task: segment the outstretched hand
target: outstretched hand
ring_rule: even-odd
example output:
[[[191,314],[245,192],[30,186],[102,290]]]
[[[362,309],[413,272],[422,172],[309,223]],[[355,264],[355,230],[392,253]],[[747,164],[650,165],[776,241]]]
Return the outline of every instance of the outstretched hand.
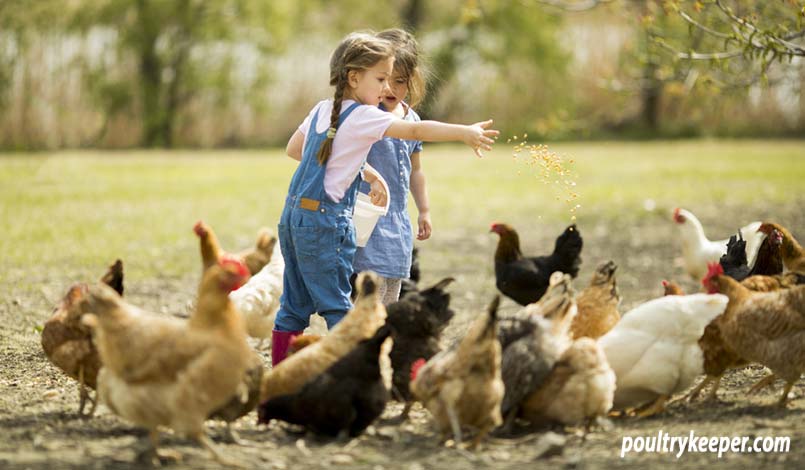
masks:
[[[494,137],[499,136],[499,131],[494,129],[490,129],[494,121],[490,119],[486,121],[480,122],[467,126],[467,132],[464,141],[467,145],[471,147],[479,158],[483,156],[482,150],[491,151],[491,146],[495,143]]]

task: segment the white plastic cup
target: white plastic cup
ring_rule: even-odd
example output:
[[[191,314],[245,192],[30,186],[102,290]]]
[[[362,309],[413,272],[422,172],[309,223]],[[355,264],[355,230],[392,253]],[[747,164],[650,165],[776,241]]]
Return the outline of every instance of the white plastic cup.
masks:
[[[374,205],[367,194],[359,192],[357,198],[353,216],[353,221],[356,232],[356,245],[359,247],[365,247],[380,217],[386,215],[388,211],[391,197],[387,183],[381,178],[379,179],[386,190],[387,196],[386,201],[386,205],[382,207]]]

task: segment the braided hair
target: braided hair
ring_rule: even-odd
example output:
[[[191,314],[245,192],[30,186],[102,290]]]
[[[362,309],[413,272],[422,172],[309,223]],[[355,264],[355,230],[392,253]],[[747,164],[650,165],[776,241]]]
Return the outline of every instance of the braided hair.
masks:
[[[334,97],[327,137],[320,147],[317,158],[320,165],[326,164],[332,152],[332,146],[338,126],[343,98],[348,85],[349,72],[355,70],[365,70],[375,65],[380,61],[394,56],[391,44],[386,40],[379,38],[372,34],[356,32],[350,34],[342,40],[333,53],[330,60],[330,85],[335,87]]]

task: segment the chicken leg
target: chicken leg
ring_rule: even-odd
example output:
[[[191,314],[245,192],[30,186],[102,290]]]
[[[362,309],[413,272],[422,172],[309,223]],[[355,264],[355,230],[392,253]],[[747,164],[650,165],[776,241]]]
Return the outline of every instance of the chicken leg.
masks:
[[[451,405],[447,403],[442,399],[443,405],[444,406],[450,422],[453,433],[454,440],[456,448],[458,448],[462,441],[462,437],[461,426],[456,412]]]
[[[770,374],[757,382],[752,386],[748,392],[748,394],[756,394],[765,387],[772,386],[777,377],[775,374]]]
[[[782,395],[777,404],[778,407],[782,408],[786,408],[788,403],[788,396],[796,381],[796,380],[792,381],[788,381],[785,386]]]
[[[89,392],[88,392],[84,377],[84,366],[82,365],[79,369],[79,407],[78,414],[81,419],[87,419],[93,416],[97,405],[97,393],[94,398],[90,396]],[[88,399],[91,403],[91,407],[88,413],[83,413]]]
[[[702,390],[703,390],[710,384],[715,381],[716,383],[708,396],[708,400],[715,398],[715,392],[712,390],[717,390],[720,383],[721,377],[714,377],[709,375],[704,378],[693,390],[679,400],[685,400],[689,403],[697,399]]]

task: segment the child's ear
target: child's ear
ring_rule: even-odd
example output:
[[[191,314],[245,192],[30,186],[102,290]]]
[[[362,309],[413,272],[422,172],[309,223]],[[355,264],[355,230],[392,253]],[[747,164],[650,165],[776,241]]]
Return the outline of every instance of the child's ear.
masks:
[[[358,70],[350,70],[348,73],[348,83],[349,87],[354,89],[357,88],[359,79],[360,77],[360,71]]]

